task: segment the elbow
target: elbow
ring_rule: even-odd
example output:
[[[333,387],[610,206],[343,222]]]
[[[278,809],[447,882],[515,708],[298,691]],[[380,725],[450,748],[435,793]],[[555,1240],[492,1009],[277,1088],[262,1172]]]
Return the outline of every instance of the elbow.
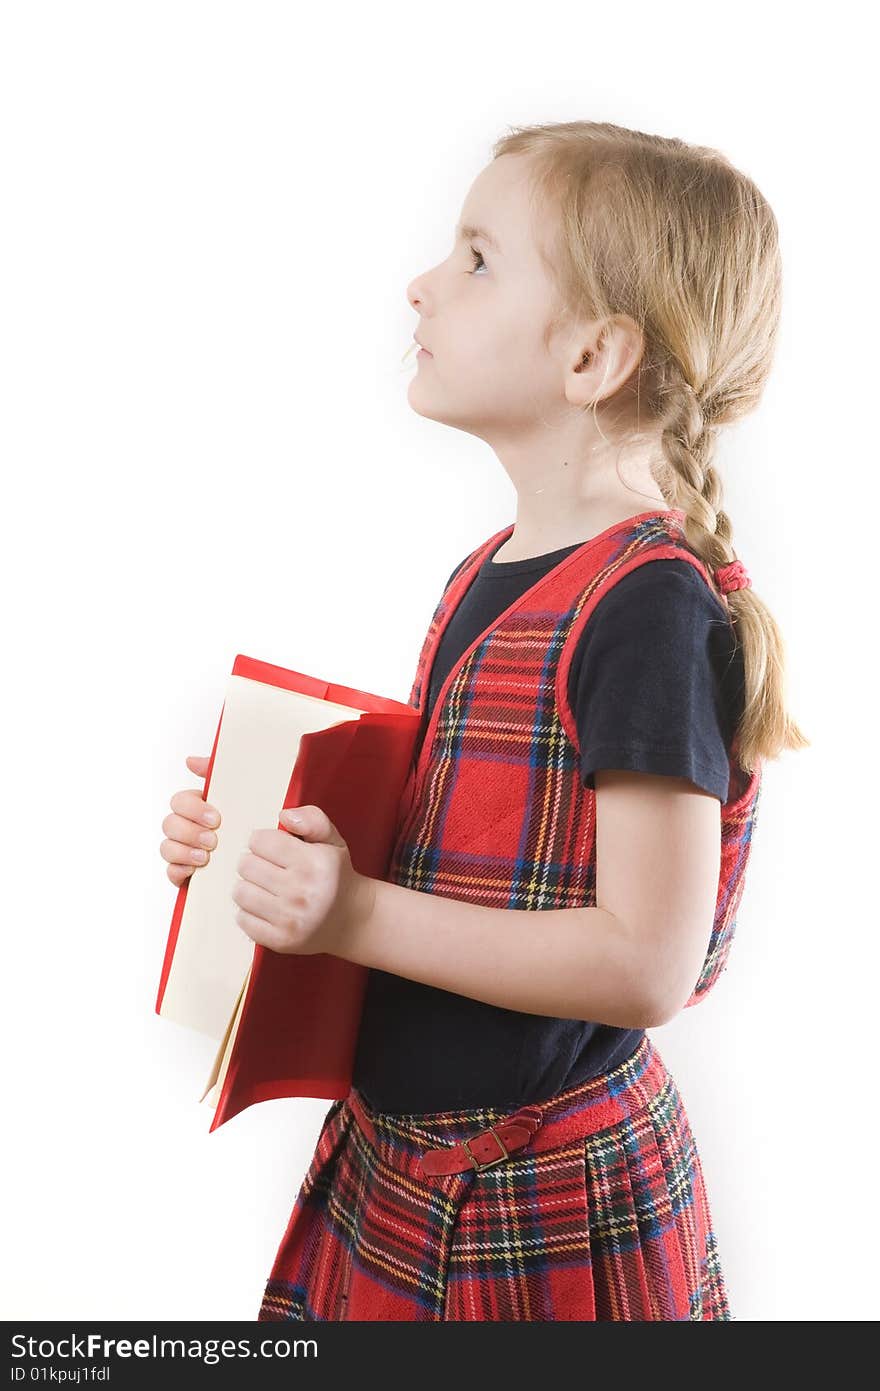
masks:
[[[656,923],[652,922],[650,929],[635,929],[617,916],[616,921],[620,951],[618,962],[621,970],[617,996],[618,1003],[626,1002],[626,1009],[620,1008],[616,1020],[604,1015],[603,1021],[628,1028],[646,1028],[659,1027],[669,1022],[681,1012],[690,997],[693,987],[689,964],[675,961],[669,949],[669,934],[656,931]],[[597,1017],[589,1012],[582,1017]]]
[[[690,985],[685,988],[681,979],[671,980],[659,970],[655,970],[641,980],[641,988],[637,993],[638,1014],[640,1021],[639,1027],[645,1028],[660,1027],[668,1023],[678,1015],[684,1007],[691,993]]]
[[[646,988],[640,984],[638,988],[633,988],[630,981],[631,987],[627,994],[628,1004],[626,1010],[621,1010],[616,1018],[605,1022],[612,1022],[618,1027],[637,1029],[659,1027],[668,1022],[678,1013],[680,1006],[678,1001],[671,1001],[669,996],[663,994],[652,988]]]
[[[691,993],[690,985],[685,992],[680,985],[676,989],[663,992],[655,989],[648,992],[642,1003],[643,1028],[660,1027],[670,1022],[683,1010]]]
[[[682,1009],[690,993],[683,995],[680,980],[674,982],[669,979],[668,960],[659,967],[652,958],[649,964],[644,953],[636,951],[636,965],[631,964],[626,973],[626,996],[628,1005],[624,1027],[641,1029],[659,1027],[671,1021]]]
[[[637,934],[635,952],[637,966],[630,971],[631,997],[641,1028],[660,1027],[672,1021],[686,1006],[692,994],[698,973],[691,961],[674,961],[669,950],[663,950],[659,958],[656,951],[645,952],[642,944],[647,934]]]
[[[649,1001],[647,1007],[642,1010],[641,1015],[642,1021],[639,1027],[646,1028],[653,1028],[660,1027],[671,1021],[679,1012],[681,1007],[680,1002],[670,1006],[668,1001]]]

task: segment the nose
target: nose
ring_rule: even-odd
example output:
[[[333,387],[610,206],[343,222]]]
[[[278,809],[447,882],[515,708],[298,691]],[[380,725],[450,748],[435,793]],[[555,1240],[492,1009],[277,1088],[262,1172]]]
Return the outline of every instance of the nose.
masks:
[[[416,275],[410,282],[406,290],[407,299],[411,307],[426,315],[430,310],[432,288],[434,284],[436,267],[431,267]]]

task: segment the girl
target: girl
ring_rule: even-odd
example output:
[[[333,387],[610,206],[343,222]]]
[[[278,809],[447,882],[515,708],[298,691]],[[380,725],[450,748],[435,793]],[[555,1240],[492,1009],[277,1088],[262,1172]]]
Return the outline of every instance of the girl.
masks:
[[[731,1314],[698,1153],[678,1089],[647,1031],[706,996],[728,960],[757,815],[763,761],[808,743],[783,707],[783,640],[735,554],[712,455],[719,429],[756,407],[770,368],[781,306],[776,219],[754,184],[715,151],[606,124],[575,122],[512,129],[470,188],[450,256],[409,286],[421,352],[409,400],[418,413],[475,434],[490,444],[517,489],[517,519],[481,544],[452,571],[425,636],[409,700],[423,715],[387,878],[372,881],[354,872],[343,840],[319,807],[302,807],[285,831],[256,831],[239,866],[237,921],[252,938],[278,951],[329,951],[372,968],[350,1095],[330,1106],[265,1288],[258,1320],[730,1320]],[[162,854],[186,863],[197,834]]]

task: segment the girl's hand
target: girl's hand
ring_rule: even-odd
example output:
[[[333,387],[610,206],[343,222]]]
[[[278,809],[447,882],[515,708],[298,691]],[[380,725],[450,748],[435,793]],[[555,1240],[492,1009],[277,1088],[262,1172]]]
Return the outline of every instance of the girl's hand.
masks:
[[[215,830],[220,824],[220,813],[205,802],[203,793],[191,788],[175,793],[171,799],[172,813],[166,816],[161,825],[166,837],[160,845],[160,855],[168,862],[167,876],[175,886],[180,887],[198,865],[207,863],[211,851],[218,845]],[[210,757],[189,756],[186,761],[188,769],[198,777],[206,778]],[[214,818],[209,824],[204,821],[206,814]]]
[[[346,843],[325,813],[318,806],[308,805],[283,811],[278,818],[288,829],[256,829],[238,863],[239,881],[231,895],[239,910],[234,917],[243,931],[257,943],[279,953],[314,954],[324,952],[340,955],[344,936],[371,909],[373,881],[354,870]]]

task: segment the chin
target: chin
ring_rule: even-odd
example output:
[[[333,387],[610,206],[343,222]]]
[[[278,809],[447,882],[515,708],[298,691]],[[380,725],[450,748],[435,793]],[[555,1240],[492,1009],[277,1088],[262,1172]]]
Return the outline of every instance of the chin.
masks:
[[[418,378],[414,378],[410,384],[407,393],[407,401],[411,408],[418,414],[428,419],[442,421],[442,416],[432,409],[429,401],[420,399],[421,394],[417,387]]]

